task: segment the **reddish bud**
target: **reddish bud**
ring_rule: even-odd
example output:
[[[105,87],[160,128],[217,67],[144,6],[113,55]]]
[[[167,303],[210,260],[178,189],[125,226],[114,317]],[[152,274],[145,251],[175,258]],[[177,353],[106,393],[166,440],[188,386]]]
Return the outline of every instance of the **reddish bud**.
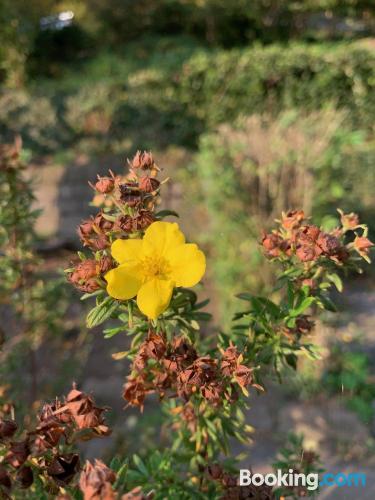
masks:
[[[356,237],[353,244],[355,249],[356,249],[361,256],[368,256],[370,249],[375,245],[366,237],[362,237],[356,236]]]
[[[113,178],[109,177],[102,177],[98,176],[98,180],[95,185],[95,189],[101,194],[107,194],[112,192],[115,187],[115,182]]]

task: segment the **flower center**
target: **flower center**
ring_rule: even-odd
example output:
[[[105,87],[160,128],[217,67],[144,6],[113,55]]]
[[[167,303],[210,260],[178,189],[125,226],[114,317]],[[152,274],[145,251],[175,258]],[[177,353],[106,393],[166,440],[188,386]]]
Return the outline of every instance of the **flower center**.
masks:
[[[160,256],[151,256],[153,255],[144,257],[141,261],[141,266],[143,274],[144,282],[154,278],[164,279],[168,279],[168,276],[171,270],[169,264],[165,258]]]

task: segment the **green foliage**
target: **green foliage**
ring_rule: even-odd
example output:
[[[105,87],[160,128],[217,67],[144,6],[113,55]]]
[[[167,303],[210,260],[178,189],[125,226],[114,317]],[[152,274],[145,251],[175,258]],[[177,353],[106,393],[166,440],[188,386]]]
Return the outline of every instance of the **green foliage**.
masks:
[[[40,269],[41,261],[35,251],[37,239],[34,230],[34,224],[39,212],[33,208],[34,199],[32,182],[27,178],[25,160],[27,156],[21,149],[21,140],[17,137],[14,144],[1,144],[0,149],[0,305],[11,319],[12,329],[6,324],[4,329],[0,355],[0,376],[2,387],[10,385],[8,396],[18,400],[20,414],[24,410],[23,406],[29,401],[36,399],[51,382],[39,380],[37,356],[43,344],[47,343],[51,357],[65,354],[61,352],[61,346],[65,340],[60,338],[65,326],[65,314],[68,302],[67,286],[61,277],[56,276],[47,278]],[[24,374],[27,366],[28,378],[20,377],[20,372]],[[64,368],[68,361],[62,360],[60,368]],[[54,384],[60,383],[59,376],[56,374]]]
[[[270,266],[264,266],[259,245],[260,230],[267,230],[281,211],[299,207],[319,218],[332,229],[337,223],[337,218],[324,219],[325,210],[332,213],[338,205],[348,211],[362,206],[362,211],[370,218],[372,212],[370,174],[367,162],[361,162],[365,150],[368,156],[375,157],[375,150],[371,141],[365,142],[365,133],[351,130],[346,113],[327,109],[307,114],[303,111],[293,110],[284,111],[275,118],[268,114],[256,115],[239,119],[232,124],[221,125],[215,132],[204,134],[201,138],[199,151],[189,173],[199,180],[199,188],[192,189],[192,196],[206,208],[210,231],[202,236],[202,240],[210,247],[213,264],[213,279],[226,312],[228,305],[228,292],[237,293],[242,288],[268,287],[272,279]],[[331,275],[330,280],[340,287],[336,277]]]
[[[301,107],[306,111],[318,110],[327,102],[349,111],[347,119],[354,127],[371,127],[374,108],[374,58],[371,52],[357,43],[315,46],[303,44],[292,44],[287,47],[277,45],[231,50],[206,50],[194,48],[194,43],[185,39],[171,38],[148,45],[131,45],[120,54],[101,55],[74,71],[69,72],[61,81],[38,81],[28,92],[6,92],[0,100],[3,111],[0,121],[1,134],[22,133],[26,145],[36,151],[56,151],[58,146],[89,145],[91,150],[100,149],[116,151],[139,147],[141,143],[151,147],[177,144],[194,147],[202,130],[211,130],[221,123],[231,121],[240,115],[267,112],[275,113],[291,107]]]
[[[340,395],[346,401],[347,407],[356,412],[365,423],[371,422],[374,414],[374,410],[373,403],[375,399],[375,385],[373,381],[370,366],[370,361],[368,355],[363,352],[348,351],[342,346],[336,344],[331,350],[326,369],[322,376],[322,384],[329,393]]]
[[[202,499],[210,499],[217,498],[213,484],[211,482],[210,489],[203,494],[202,492],[192,477],[184,471],[184,459],[178,453],[174,453],[169,450],[164,450],[161,452],[157,450],[153,450],[143,461],[138,455],[134,455],[127,471],[124,475],[125,482],[128,490],[140,486],[145,494],[153,491],[153,498],[160,500],[167,498],[177,498],[183,500],[188,500],[192,498]]]
[[[307,475],[311,473],[320,473],[324,471],[319,462],[319,457],[313,452],[304,450],[303,445],[303,435],[298,435],[291,432],[288,435],[285,444],[280,450],[277,459],[273,464],[274,471],[280,470],[285,473],[292,469],[294,472],[303,473]],[[303,487],[280,487],[275,490],[276,497],[279,498],[284,496],[296,499],[307,496],[315,496],[319,491],[319,489],[313,491]]]

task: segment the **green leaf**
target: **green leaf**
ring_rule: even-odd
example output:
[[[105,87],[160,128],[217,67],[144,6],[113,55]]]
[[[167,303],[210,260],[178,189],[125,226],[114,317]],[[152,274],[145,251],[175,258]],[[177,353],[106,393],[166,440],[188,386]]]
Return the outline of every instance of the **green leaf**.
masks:
[[[111,297],[107,297],[106,299],[91,310],[88,314],[86,320],[86,324],[88,328],[92,328],[101,324],[108,319],[109,319],[119,306],[119,303]]]
[[[319,297],[319,301],[318,304],[324,309],[333,312],[337,312],[337,310],[336,306],[331,299],[326,296],[322,295]]]
[[[134,454],[133,457],[133,461],[136,466],[141,473],[147,477],[148,475],[149,477],[149,473],[144,463],[140,457],[138,455]]]
[[[165,209],[160,211],[155,214],[157,218],[163,218],[169,216],[173,216],[179,218],[179,217],[178,213],[172,210]]]
[[[254,297],[252,294],[245,292],[244,292],[236,295],[236,298],[239,298],[241,300],[249,301],[251,302]]]
[[[295,317],[300,315],[307,309],[315,302],[315,297],[306,297],[297,308],[291,310],[290,312],[290,316]]]
[[[343,290],[343,284],[341,278],[335,273],[333,274],[329,274],[327,275],[327,279],[333,283],[339,292],[342,292]]]
[[[119,326],[121,327],[118,327],[106,329],[103,331],[104,335],[104,338],[108,339],[118,334],[119,333],[124,331],[124,327],[123,326]]]
[[[90,293],[86,293],[81,296],[80,299],[82,301],[86,300],[93,297],[99,296],[104,294],[104,291],[102,290],[97,290],[97,291]]]

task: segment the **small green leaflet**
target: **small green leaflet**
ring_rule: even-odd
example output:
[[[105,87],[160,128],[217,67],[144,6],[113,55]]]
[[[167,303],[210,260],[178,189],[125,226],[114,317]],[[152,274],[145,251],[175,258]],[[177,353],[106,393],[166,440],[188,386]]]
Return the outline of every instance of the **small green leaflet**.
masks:
[[[112,298],[108,296],[105,300],[91,310],[88,314],[86,320],[86,324],[88,328],[92,328],[101,324],[112,316],[112,314],[116,311],[120,304]]]

